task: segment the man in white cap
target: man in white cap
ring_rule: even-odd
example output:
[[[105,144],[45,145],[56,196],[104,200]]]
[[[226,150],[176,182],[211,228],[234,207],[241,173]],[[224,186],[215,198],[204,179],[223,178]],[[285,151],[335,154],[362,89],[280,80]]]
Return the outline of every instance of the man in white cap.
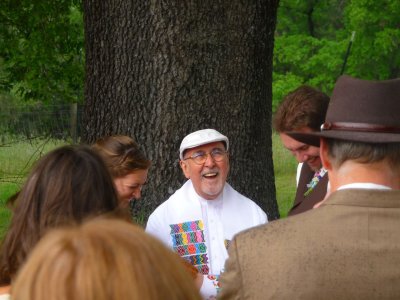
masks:
[[[204,275],[201,291],[203,298],[215,297],[218,290],[218,278],[227,257],[227,248],[234,235],[240,231],[267,222],[267,216],[254,202],[234,190],[226,181],[229,170],[229,139],[214,129],[205,129],[191,133],[183,139],[180,148],[180,165],[184,174],[187,179],[186,183],[152,213],[147,224],[146,231],[157,237],[197,268],[199,272]]]

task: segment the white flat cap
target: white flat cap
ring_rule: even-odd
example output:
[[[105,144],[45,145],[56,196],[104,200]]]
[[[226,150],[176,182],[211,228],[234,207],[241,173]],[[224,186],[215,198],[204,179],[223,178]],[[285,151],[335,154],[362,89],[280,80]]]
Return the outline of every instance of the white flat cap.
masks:
[[[228,138],[217,131],[213,129],[205,129],[197,131],[196,131],[186,136],[182,141],[180,147],[180,157],[181,161],[183,158],[183,154],[185,150],[193,148],[199,146],[215,142],[220,142],[218,141],[224,142],[226,146],[226,150],[228,150],[229,146],[229,142]]]

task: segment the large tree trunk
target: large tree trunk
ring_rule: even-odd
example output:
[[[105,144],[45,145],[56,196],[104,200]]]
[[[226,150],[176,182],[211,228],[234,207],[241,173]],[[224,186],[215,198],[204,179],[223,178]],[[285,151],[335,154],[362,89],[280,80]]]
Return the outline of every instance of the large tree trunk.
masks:
[[[86,107],[84,115],[84,141],[91,143],[101,136],[113,134],[126,134],[135,138],[153,163],[149,176],[149,181],[141,201],[141,208],[149,213],[185,182],[178,163],[178,151],[180,142],[185,135],[198,129],[215,128],[230,138],[231,171],[228,180],[235,189],[257,202],[267,213],[271,220],[278,217],[273,170],[271,132],[271,95],[273,42],[278,0],[239,0],[201,1],[189,0],[161,1],[85,0],[84,5],[86,48],[86,78],[85,91]]]

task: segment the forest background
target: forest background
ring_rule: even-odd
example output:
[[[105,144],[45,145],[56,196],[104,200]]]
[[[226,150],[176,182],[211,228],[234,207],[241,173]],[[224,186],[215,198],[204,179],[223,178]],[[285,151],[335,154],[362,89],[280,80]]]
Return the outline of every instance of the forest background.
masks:
[[[330,94],[335,81],[342,71],[344,61],[353,32],[354,38],[344,72],[359,78],[381,80],[398,77],[400,73],[400,2],[396,0],[373,1],[369,0],[280,0],[275,37],[273,80],[273,104],[274,110],[284,95],[301,84],[309,84]],[[17,1],[0,1],[0,104],[8,106],[12,103],[25,106],[38,105],[51,105],[63,103],[83,103],[84,65],[85,58],[84,43],[82,3],[76,0],[38,1],[21,0]]]
[[[342,72],[359,78],[381,80],[400,77],[400,1],[394,0],[371,1],[367,0],[329,0],[325,1],[311,0],[281,0],[279,4],[273,60],[273,112],[285,94],[302,84],[308,84],[330,94],[335,81]],[[17,1],[1,1],[0,7],[0,128],[3,127],[0,145],[7,143],[6,135],[18,132],[28,112],[45,116],[42,111],[52,111],[59,115],[61,108],[72,103],[84,104],[83,95],[85,52],[84,43],[82,2],[77,0],[37,1],[21,0]],[[277,194],[279,203],[279,175],[275,169],[277,184]],[[289,180],[291,180],[294,163],[284,170],[291,169]],[[52,129],[42,128],[45,134],[52,134]],[[287,208],[283,208],[280,215],[285,215]],[[10,189],[1,200],[14,191]],[[285,161],[274,155],[274,160]],[[284,198],[292,200],[290,195]]]

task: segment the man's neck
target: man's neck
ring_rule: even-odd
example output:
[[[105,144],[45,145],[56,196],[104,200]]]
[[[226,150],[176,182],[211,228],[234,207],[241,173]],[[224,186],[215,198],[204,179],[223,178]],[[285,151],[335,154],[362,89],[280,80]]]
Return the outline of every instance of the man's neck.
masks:
[[[393,170],[386,161],[382,162],[375,163],[369,164],[364,164],[358,163],[354,161],[345,161],[338,169],[334,169],[329,172],[330,187],[332,192],[336,190],[341,186],[354,183],[372,183],[389,187],[393,189],[400,190],[400,176],[399,172],[393,172]]]

